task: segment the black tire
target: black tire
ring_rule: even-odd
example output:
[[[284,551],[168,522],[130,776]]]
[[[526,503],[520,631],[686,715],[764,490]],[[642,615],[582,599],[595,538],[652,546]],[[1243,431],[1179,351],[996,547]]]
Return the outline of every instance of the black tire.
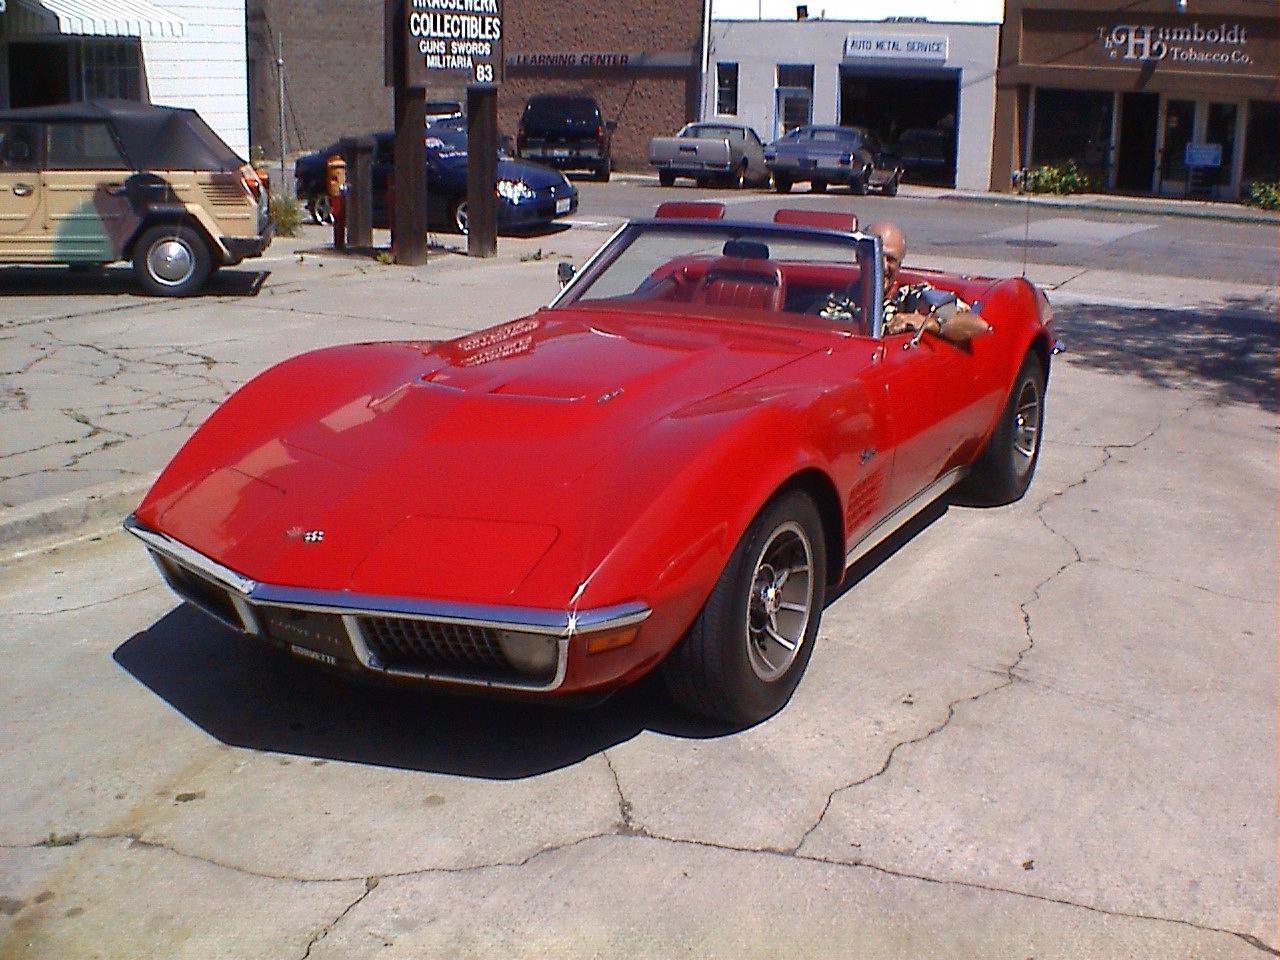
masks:
[[[660,185],[664,187],[673,187],[676,178],[673,172],[665,170],[659,170],[658,177]]]
[[[852,179],[850,185],[851,192],[856,195],[866,195],[868,191],[868,177],[866,173]]]
[[[1026,493],[1034,474],[1041,446],[1044,413],[1045,375],[1041,359],[1033,352],[1029,352],[1019,370],[1004,408],[990,438],[964,481],[957,489],[960,501],[977,505],[995,506],[1015,502]]]
[[[734,189],[742,190],[747,188],[748,184],[748,165],[745,159],[735,174],[731,175],[730,184]]]
[[[883,195],[888,196],[897,196],[900,182],[900,175],[894,175],[890,180],[886,181],[882,189]]]
[[[611,165],[610,161],[606,159],[603,163],[595,168],[594,179],[598,182],[606,183],[610,181],[611,175]]]
[[[694,178],[697,186],[702,189],[707,189],[710,185],[710,178],[703,176]]]
[[[789,177],[777,174],[773,174],[772,178],[774,191],[780,194],[786,194],[792,191],[793,182]]]
[[[682,709],[708,718],[737,725],[753,724],[775,713],[787,703],[803,675],[812,652],[825,599],[826,559],[822,522],[814,502],[804,493],[790,492],[773,500],[756,516],[736,546],[704,606],[683,638],[663,663],[663,678],[672,697]],[[775,635],[794,640],[794,651],[768,638],[767,630],[776,627]],[[805,613],[779,608],[778,604],[804,605]]]
[[[133,263],[135,278],[144,291],[151,295],[177,297],[187,296],[197,291],[205,284],[213,269],[213,256],[203,235],[191,226],[181,223],[166,223],[153,226],[143,231],[134,246]]]
[[[820,194],[826,192],[828,184],[825,180],[815,178],[810,181],[810,192]]]
[[[466,195],[454,199],[449,208],[449,225],[457,233],[466,235],[468,231],[468,219]]]

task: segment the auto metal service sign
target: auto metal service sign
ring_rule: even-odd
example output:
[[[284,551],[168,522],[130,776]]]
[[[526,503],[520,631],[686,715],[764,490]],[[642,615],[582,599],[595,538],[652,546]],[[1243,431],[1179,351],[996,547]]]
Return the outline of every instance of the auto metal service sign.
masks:
[[[442,81],[477,83],[498,83],[502,81],[504,65],[502,40],[503,32],[502,0],[404,0],[405,83],[412,88],[428,88]]]

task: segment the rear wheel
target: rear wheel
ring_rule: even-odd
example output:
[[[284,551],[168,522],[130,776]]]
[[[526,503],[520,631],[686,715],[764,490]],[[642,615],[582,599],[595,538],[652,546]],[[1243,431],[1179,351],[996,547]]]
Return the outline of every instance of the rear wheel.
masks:
[[[827,183],[825,180],[814,178],[816,179],[811,180],[810,187],[811,192],[816,193],[825,193],[827,189]]]
[[[883,185],[883,194],[886,196],[896,196],[900,183],[900,174],[896,174]]]
[[[597,182],[609,182],[611,177],[611,166],[610,162],[607,158],[600,165],[595,168],[594,177]]]
[[[790,177],[774,173],[772,178],[774,189],[777,193],[782,194],[791,193],[793,182]]]
[[[794,491],[775,499],[757,515],[735,548],[703,608],[679,644],[663,663],[663,677],[674,700],[684,709],[706,717],[735,724],[750,724],[769,717],[787,703],[800,680],[810,658],[825,598],[826,555],[820,516],[810,497]]]
[[[963,500],[981,505],[999,505],[1013,502],[1021,498],[1029,488],[1038,460],[1044,413],[1045,374],[1040,358],[1032,351],[1026,357],[1015,379],[1010,395],[991,436],[968,476],[958,490]]]
[[[736,172],[730,176],[730,185],[735,189],[745,189],[748,185],[748,168],[747,163],[745,159]]]
[[[868,190],[868,176],[865,172],[851,180],[850,187],[852,193],[856,195],[865,195]]]
[[[658,177],[660,185],[664,187],[670,187],[674,185],[675,179],[675,174],[670,171],[664,170],[659,170]]]
[[[208,245],[200,233],[187,224],[159,224],[144,231],[134,247],[133,266],[136,279],[147,293],[158,296],[187,296],[201,288],[213,270],[213,258]]]

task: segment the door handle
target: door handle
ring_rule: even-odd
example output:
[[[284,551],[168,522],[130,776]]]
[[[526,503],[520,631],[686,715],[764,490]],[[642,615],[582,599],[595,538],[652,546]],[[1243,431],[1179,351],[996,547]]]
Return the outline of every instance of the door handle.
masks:
[[[12,186],[12,193],[19,197],[25,197],[29,196],[33,193],[33,189],[30,185],[19,183]]]

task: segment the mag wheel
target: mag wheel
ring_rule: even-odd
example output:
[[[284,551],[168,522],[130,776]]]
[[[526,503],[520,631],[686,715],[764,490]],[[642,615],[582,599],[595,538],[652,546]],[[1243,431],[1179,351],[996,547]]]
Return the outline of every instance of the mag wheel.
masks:
[[[185,296],[195,292],[204,284],[213,269],[212,255],[203,237],[193,228],[184,224],[159,224],[144,231],[134,247],[133,267],[136,279],[146,292],[158,296]]]
[[[826,558],[820,517],[810,497],[794,491],[775,499],[760,512],[740,540],[698,617],[664,664],[664,678],[674,700],[688,711],[733,724],[751,724],[770,716],[786,704],[800,680],[810,658],[825,598]]]
[[[1011,503],[1021,498],[1028,489],[1035,471],[1040,450],[1044,413],[1045,373],[1040,359],[1035,353],[1028,353],[1016,377],[1007,402],[988,442],[959,490],[962,496],[977,504],[996,505]]]
[[[468,233],[469,220],[468,216],[466,199],[463,197],[454,201],[450,208],[450,222],[457,233],[465,235]]]

